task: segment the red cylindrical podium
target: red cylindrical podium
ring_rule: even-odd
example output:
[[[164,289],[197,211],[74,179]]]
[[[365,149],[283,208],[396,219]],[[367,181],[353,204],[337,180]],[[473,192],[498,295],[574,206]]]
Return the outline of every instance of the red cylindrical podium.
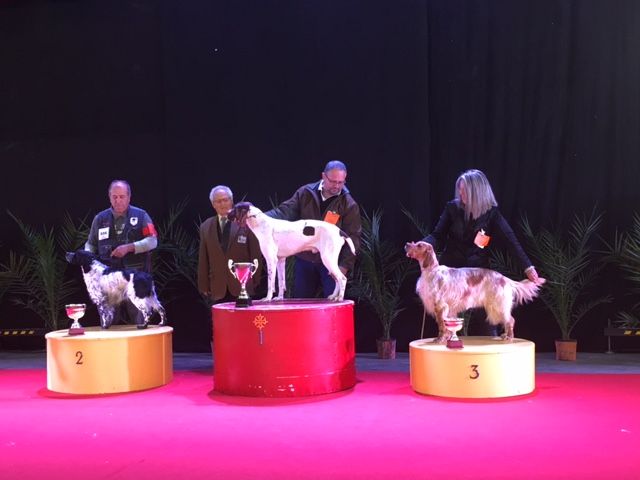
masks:
[[[213,330],[214,390],[225,394],[249,396],[278,397],[292,397],[322,394],[344,390],[355,386],[355,359],[353,301],[336,302],[319,300],[295,300],[269,302],[254,301],[253,306],[246,308],[236,308],[234,302],[212,306]]]

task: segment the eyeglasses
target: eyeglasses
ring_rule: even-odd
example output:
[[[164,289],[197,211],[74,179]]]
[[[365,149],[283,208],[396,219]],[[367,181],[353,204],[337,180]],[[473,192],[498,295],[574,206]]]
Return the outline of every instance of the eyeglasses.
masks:
[[[325,176],[324,180],[328,183],[329,183],[336,186],[345,185],[347,181],[343,180],[333,180],[328,177]]]

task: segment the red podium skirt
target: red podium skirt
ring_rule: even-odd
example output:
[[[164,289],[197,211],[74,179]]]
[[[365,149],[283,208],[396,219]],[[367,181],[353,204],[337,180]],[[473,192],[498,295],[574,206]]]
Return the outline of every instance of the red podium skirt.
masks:
[[[355,385],[355,359],[353,301],[334,302],[319,300],[286,300],[274,302],[255,301],[252,307],[236,308],[234,302],[212,306],[213,334],[214,390],[225,394],[261,397],[292,397],[322,394],[349,389]]]

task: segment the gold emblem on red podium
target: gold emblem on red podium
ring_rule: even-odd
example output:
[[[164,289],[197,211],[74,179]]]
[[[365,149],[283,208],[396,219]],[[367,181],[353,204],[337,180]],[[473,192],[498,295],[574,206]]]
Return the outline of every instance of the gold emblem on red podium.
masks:
[[[268,321],[265,316],[261,315],[263,314],[258,314],[254,319],[253,324],[255,325],[258,330],[259,344],[262,345],[263,343],[263,330],[266,325],[267,325]]]

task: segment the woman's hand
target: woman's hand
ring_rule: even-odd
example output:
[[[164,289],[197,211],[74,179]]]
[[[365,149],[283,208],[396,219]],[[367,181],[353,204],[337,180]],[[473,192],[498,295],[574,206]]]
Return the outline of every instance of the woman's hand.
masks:
[[[530,281],[537,284],[540,281],[539,276],[534,266],[530,266],[525,270],[525,274]]]

